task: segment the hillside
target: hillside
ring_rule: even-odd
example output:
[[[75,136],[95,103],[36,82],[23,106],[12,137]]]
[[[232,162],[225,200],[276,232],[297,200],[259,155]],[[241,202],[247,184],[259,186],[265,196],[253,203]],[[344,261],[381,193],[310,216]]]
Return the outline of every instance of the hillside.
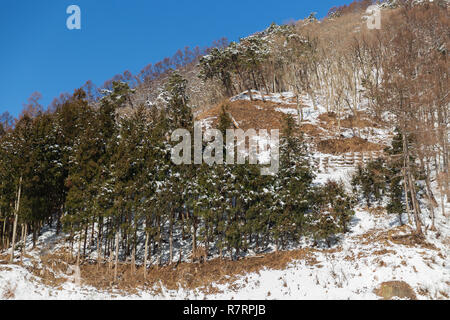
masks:
[[[120,264],[118,283],[114,281],[112,271],[105,265],[99,267],[89,262],[96,260],[95,252],[81,265],[79,272],[74,260],[69,258],[69,246],[66,241],[68,234],[56,235],[55,228],[45,228],[33,249],[31,236],[27,240],[27,249],[23,258],[17,257],[14,264],[7,263],[8,256],[5,251],[1,257],[5,260],[0,264],[0,280],[3,298],[12,299],[220,299],[372,299],[389,298],[393,295],[403,299],[448,299],[450,292],[450,267],[448,263],[450,252],[450,228],[448,216],[440,216],[436,222],[437,232],[428,232],[424,239],[416,238],[411,224],[400,226],[397,216],[389,215],[383,207],[368,208],[360,204],[351,222],[351,230],[329,249],[325,246],[312,247],[308,240],[298,245],[294,245],[284,252],[273,252],[273,247],[259,254],[250,251],[244,259],[239,261],[228,261],[213,257],[204,264],[184,262],[174,267],[151,268],[145,280],[139,266],[134,276],[130,263]],[[377,146],[390,143],[392,131],[387,122],[383,125],[368,121],[364,123],[374,126],[360,126],[361,132],[368,132],[363,144],[349,144],[333,153],[314,151],[313,160],[318,169],[316,184],[330,179],[343,180],[349,189],[348,178],[359,164],[384,155]],[[267,95],[264,102],[258,99],[255,91],[255,101],[249,101],[245,93],[227,100],[228,109],[242,128],[279,128],[283,114],[296,112],[292,107],[292,93],[287,92],[277,95]],[[333,123],[320,119],[328,119],[326,110],[319,104],[316,111],[305,97],[303,127],[313,126],[315,130],[306,129],[304,133],[314,146],[335,136]],[[208,126],[214,126],[221,109],[213,108],[197,117]],[[351,130],[347,129],[340,134],[352,136]],[[425,224],[430,224],[429,218],[425,217]],[[445,212],[449,212],[450,205],[446,205]]]
[[[115,77],[96,90],[91,83],[54,102],[47,112],[33,99],[14,123],[0,126],[0,299],[441,299],[450,299],[450,213],[448,55],[449,25],[447,1],[386,1],[378,7],[383,17],[381,29],[368,29],[365,9],[371,2],[366,0],[331,9],[327,17],[319,21],[312,13],[308,18],[284,25],[272,25],[237,42],[220,41],[204,51],[187,49],[133,76],[129,72]],[[221,145],[220,139],[232,129],[258,133],[278,129],[279,135],[253,137],[258,144],[256,157],[251,152],[252,138]],[[224,153],[232,152],[232,162],[224,161]],[[272,172],[262,160],[269,158]],[[203,126],[197,133],[196,122]]]
[[[225,262],[213,260],[203,265],[182,264],[175,271],[171,266],[155,271],[151,279],[129,280],[124,266],[123,274],[124,280],[112,288],[107,288],[106,280],[96,279],[102,272],[88,266],[81,266],[81,284],[77,285],[72,271],[59,257],[50,253],[40,256],[39,250],[30,253],[23,263],[0,265],[0,279],[3,299],[200,299],[381,299],[376,293],[383,282],[399,281],[407,283],[413,291],[401,291],[403,299],[448,299],[450,290],[449,276],[448,223],[439,222],[440,230],[447,230],[437,239],[431,234],[425,242],[418,243],[413,240],[410,227],[399,227],[396,221],[385,214],[358,210],[353,222],[352,233],[338,246],[332,249],[295,249],[291,251],[243,260],[239,262]],[[45,232],[39,241],[45,246],[52,232]]]

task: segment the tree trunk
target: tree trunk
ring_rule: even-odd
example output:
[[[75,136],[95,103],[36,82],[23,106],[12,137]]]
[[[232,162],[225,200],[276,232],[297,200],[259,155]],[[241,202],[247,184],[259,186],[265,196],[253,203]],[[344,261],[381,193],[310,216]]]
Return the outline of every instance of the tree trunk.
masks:
[[[308,95],[310,96],[311,102],[312,100],[314,110],[315,110],[319,109],[317,107],[316,99],[315,98],[315,94],[314,94],[312,89],[310,88],[308,88]]]
[[[407,179],[405,179],[406,175],[405,173],[405,169],[402,169],[403,177],[403,182],[404,187],[405,199],[406,206],[408,218],[408,223],[411,223],[411,210],[409,204],[408,190],[407,183]]]
[[[87,244],[88,230],[88,225],[85,226],[84,234],[84,238],[83,253],[83,257],[86,257],[86,248]]]
[[[7,248],[7,243],[6,226],[6,219],[7,221],[6,215],[3,221],[2,238],[2,244],[3,248]]]
[[[147,268],[148,250],[149,237],[149,233],[147,230],[146,235],[145,245],[144,252],[144,262],[143,266],[144,278],[145,280],[147,276]]]
[[[420,208],[418,204],[415,187],[415,182],[411,174],[411,172],[408,172],[408,178],[410,190],[411,197],[412,199],[414,216],[416,225],[416,230],[418,235],[422,235],[422,225],[420,217]]]
[[[58,236],[61,230],[61,217],[63,216],[64,210],[64,205],[61,205],[60,211],[58,216],[57,219],[57,228],[56,233]]]
[[[173,260],[173,221],[174,217],[172,212],[170,218],[169,235],[169,265],[172,264]]]
[[[114,277],[114,281],[118,280],[117,279],[118,258],[119,252],[119,230],[116,231],[115,242],[115,264]]]
[[[297,92],[296,99],[297,108],[298,118],[298,125],[301,125],[303,121],[303,111],[301,105],[301,100],[299,96],[299,92]]]
[[[445,205],[444,201],[445,195],[443,185],[443,183],[440,183],[440,191],[441,201],[441,205],[442,213],[443,217],[447,217],[446,214],[445,209]]]
[[[403,145],[404,163],[406,164],[405,173],[404,179],[408,180],[409,187],[412,200],[417,234],[423,236],[421,223],[419,215],[419,209],[418,204],[416,199],[416,195],[415,184],[411,174],[411,170],[409,160],[409,150],[407,142],[406,130],[403,129],[402,132]]]
[[[425,171],[425,176],[426,192],[428,205],[430,212],[432,221],[431,230],[434,231],[436,230],[435,223],[435,214],[434,209],[437,205],[438,206],[431,188],[431,186],[429,178],[430,172],[428,164],[428,161],[427,163],[426,169],[422,157],[420,157],[421,166],[423,171]]]
[[[193,240],[192,251],[192,262],[194,262],[195,257],[195,253],[197,249],[197,236],[196,238],[197,229],[196,220],[194,216],[193,219],[193,227],[192,236]]]
[[[20,177],[19,183],[19,187],[17,197],[17,199],[15,207],[15,215],[13,228],[12,243],[12,249],[10,259],[10,261],[12,264],[14,257],[15,243],[17,227],[18,219],[18,214],[20,207],[21,190],[22,184],[22,177]]]
[[[102,240],[102,231],[103,227],[102,222],[101,224],[99,220],[98,230],[97,241],[97,271],[99,267],[102,260],[102,248],[101,244]]]
[[[82,231],[80,231],[79,236],[78,244],[77,259],[76,265],[79,266],[80,264],[80,257],[81,251],[82,235]]]
[[[132,274],[135,274],[136,268],[136,249],[135,245],[133,245],[132,254]]]
[[[26,246],[27,230],[27,225],[25,222],[24,227],[23,244],[22,252],[21,261],[23,261],[23,256],[25,255],[26,251]]]
[[[158,267],[162,266],[162,228],[161,221],[158,221],[159,226],[158,237]]]

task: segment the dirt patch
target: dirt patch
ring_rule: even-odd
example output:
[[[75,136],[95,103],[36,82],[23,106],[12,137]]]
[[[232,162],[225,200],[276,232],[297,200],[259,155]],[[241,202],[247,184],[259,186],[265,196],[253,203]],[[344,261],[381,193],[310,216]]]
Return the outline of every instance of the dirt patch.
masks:
[[[317,145],[317,148],[320,152],[334,155],[351,152],[381,151],[385,148],[385,146],[373,143],[361,138],[356,137],[349,138],[331,139],[319,141]]]
[[[405,298],[412,300],[417,300],[416,294],[412,288],[406,282],[400,281],[391,281],[387,282],[384,282],[380,284],[379,288],[375,289],[374,292],[385,300],[389,300],[394,297]]]
[[[7,264],[9,263],[9,259],[10,255],[4,254],[0,254],[0,264]]]
[[[381,126],[367,115],[365,113],[359,112],[358,113],[358,117],[356,117],[352,115],[347,117],[342,120],[341,121],[341,125],[346,128],[363,128],[370,127],[377,128],[381,127]]]

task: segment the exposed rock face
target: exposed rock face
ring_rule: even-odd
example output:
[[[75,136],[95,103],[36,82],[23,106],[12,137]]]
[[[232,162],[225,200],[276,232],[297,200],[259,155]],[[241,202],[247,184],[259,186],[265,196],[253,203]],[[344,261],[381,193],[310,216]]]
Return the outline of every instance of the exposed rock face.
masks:
[[[383,282],[374,292],[385,300],[389,300],[394,297],[411,299],[412,300],[416,300],[417,298],[414,291],[406,282],[400,281],[391,281],[387,282]]]

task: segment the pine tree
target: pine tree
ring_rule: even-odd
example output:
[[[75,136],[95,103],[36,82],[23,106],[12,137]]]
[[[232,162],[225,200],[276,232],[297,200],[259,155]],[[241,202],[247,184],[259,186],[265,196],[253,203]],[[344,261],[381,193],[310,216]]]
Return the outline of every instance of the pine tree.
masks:
[[[285,119],[282,138],[280,140],[280,168],[277,175],[275,191],[276,210],[273,211],[271,220],[275,222],[273,234],[277,247],[285,243],[287,237],[297,242],[304,233],[306,214],[308,210],[311,189],[314,176],[309,162],[306,156],[306,147],[301,138],[297,136],[296,124],[292,116],[288,115]]]
[[[330,180],[328,180],[324,185],[316,187],[314,193],[312,206],[313,210],[311,220],[310,230],[315,241],[315,245],[320,240],[325,240],[329,247],[331,245],[331,239],[340,233],[345,233],[349,231],[349,224],[355,213],[353,209],[355,204],[355,199],[347,194],[343,183]]]
[[[400,224],[403,224],[402,215],[405,210],[404,199],[403,190],[404,192],[403,184],[402,167],[403,169],[402,141],[403,139],[400,132],[397,130],[392,141],[392,145],[390,148],[386,148],[385,152],[389,155],[389,159],[387,167],[388,172],[386,181],[389,185],[388,197],[389,201],[386,208],[388,213],[397,214],[399,217]]]
[[[66,208],[66,214],[63,218],[65,229],[71,232],[72,236],[78,233],[78,249],[77,262],[80,263],[82,239],[84,240],[83,253],[85,254],[87,241],[88,227],[93,221],[93,212],[95,195],[98,191],[95,184],[96,178],[100,171],[100,159],[104,153],[105,147],[104,141],[102,141],[102,130],[95,111],[87,105],[85,92],[78,90],[76,103],[82,106],[79,110],[79,115],[80,119],[77,125],[80,133],[76,138],[69,160],[70,166],[67,180],[68,190],[65,206]]]
[[[383,159],[377,159],[372,161],[371,161],[364,166],[359,165],[355,174],[353,175],[351,183],[355,191],[361,190],[363,197],[366,201],[367,206],[370,207],[372,204],[373,200],[379,203],[383,200],[383,197],[387,191],[386,178],[387,171],[385,163]]]

